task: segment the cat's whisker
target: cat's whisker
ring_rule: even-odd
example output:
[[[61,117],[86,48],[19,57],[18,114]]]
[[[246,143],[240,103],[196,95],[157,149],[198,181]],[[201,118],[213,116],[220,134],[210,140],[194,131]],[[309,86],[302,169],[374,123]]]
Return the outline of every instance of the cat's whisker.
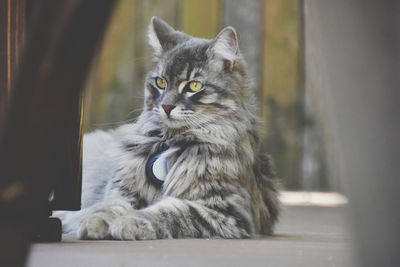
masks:
[[[148,56],[144,56],[146,57],[138,57],[131,59],[128,58],[127,61],[130,62],[136,63],[137,62],[144,61],[148,61],[152,58]]]
[[[131,110],[127,115],[128,116],[134,114],[132,113],[141,112],[144,110],[142,108],[138,108],[138,109]]]
[[[131,119],[115,122],[106,123],[92,124],[97,127],[112,126],[122,125],[122,124],[135,122],[138,119],[136,118],[131,118]]]

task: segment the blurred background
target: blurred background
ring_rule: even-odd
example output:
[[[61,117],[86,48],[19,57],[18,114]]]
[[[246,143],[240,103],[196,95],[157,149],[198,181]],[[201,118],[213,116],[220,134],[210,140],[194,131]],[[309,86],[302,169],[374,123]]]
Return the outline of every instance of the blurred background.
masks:
[[[264,151],[272,155],[278,174],[287,190],[308,190],[329,191],[338,189],[338,181],[329,176],[325,163],[325,155],[320,124],[316,115],[318,111],[305,85],[304,66],[303,2],[288,0],[254,0],[250,1],[232,0],[121,0],[117,5],[105,34],[102,46],[94,61],[86,87],[84,106],[84,131],[115,128],[124,123],[131,122],[140,114],[143,103],[143,90],[144,78],[150,67],[152,52],[147,39],[147,29],[151,16],[159,16],[175,28],[197,37],[212,38],[225,26],[235,26],[239,36],[239,46],[247,61],[254,84],[253,89],[259,100],[259,111],[265,123]]]

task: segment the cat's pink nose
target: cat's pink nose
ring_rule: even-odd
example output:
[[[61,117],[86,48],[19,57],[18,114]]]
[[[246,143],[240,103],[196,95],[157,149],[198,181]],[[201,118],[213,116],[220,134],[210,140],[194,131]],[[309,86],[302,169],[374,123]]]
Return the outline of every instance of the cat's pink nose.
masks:
[[[176,106],[174,105],[161,105],[167,115],[168,117],[170,113]]]

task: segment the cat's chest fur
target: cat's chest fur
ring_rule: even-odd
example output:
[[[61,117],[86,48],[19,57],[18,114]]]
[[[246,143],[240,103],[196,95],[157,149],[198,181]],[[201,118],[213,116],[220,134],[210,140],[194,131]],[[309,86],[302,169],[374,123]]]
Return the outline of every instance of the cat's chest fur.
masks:
[[[119,190],[128,198],[135,202],[132,198],[139,198],[147,203],[147,205],[155,202],[164,195],[164,188],[176,179],[180,179],[180,175],[176,175],[176,169],[181,170],[188,167],[185,161],[180,158],[181,154],[187,149],[187,146],[182,147],[182,142],[177,142],[176,138],[165,138],[165,136],[131,135],[130,141],[134,141],[141,140],[140,144],[136,142],[125,143],[120,159],[123,158],[119,165],[119,172],[115,178],[121,181]]]

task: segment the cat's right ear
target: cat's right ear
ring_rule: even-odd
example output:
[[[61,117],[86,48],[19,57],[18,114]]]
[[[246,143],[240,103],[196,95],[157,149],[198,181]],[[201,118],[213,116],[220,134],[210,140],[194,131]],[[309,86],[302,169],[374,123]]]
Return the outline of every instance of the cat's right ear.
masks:
[[[219,33],[213,41],[210,48],[213,53],[224,60],[224,67],[232,71],[233,68],[238,56],[238,39],[236,31],[233,27],[226,27]]]
[[[178,43],[179,39],[180,32],[177,31],[164,21],[159,18],[154,16],[151,20],[148,31],[149,44],[153,47],[155,56],[159,56],[164,52],[174,47]]]

